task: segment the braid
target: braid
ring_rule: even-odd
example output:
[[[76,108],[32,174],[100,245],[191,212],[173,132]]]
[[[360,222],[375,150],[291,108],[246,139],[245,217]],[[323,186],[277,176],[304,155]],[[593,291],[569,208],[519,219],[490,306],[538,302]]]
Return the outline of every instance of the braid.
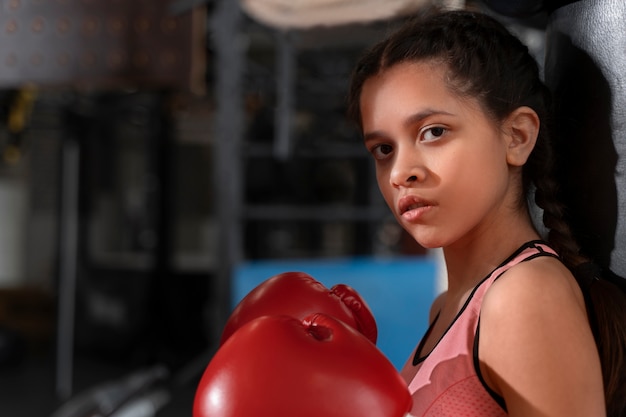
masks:
[[[530,194],[530,184],[534,185],[534,200],[536,205],[543,210],[543,223],[548,231],[547,240],[559,254],[564,264],[571,269],[589,260],[580,254],[580,248],[575,239],[569,225],[565,220],[566,209],[559,199],[559,187],[554,175],[555,159],[554,148],[551,142],[552,135],[551,105],[551,96],[547,87],[537,79],[538,86],[536,95],[531,106],[535,109],[542,122],[535,147],[524,167],[524,188],[526,195]]]
[[[564,264],[571,269],[587,261],[584,257],[580,255],[580,248],[574,239],[569,225],[564,220],[564,215],[565,207],[555,198],[558,187],[556,181],[551,177],[545,177],[535,181],[535,202],[543,211],[543,224],[548,230],[547,240],[550,244],[559,254]]]

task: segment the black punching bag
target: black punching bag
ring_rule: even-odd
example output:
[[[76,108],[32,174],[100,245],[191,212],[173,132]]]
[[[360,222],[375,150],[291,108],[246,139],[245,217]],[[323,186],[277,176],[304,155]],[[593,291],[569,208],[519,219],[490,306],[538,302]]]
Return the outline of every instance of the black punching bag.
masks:
[[[593,258],[599,264],[626,278],[626,0],[532,1],[484,0],[495,12],[512,17],[522,17],[534,14],[541,10],[547,13],[545,72],[545,81],[552,91],[555,102],[555,123],[557,130],[557,151],[560,164],[557,174],[562,193],[562,199],[568,208],[568,220],[585,254]]]
[[[559,171],[559,182],[563,188],[564,202],[570,208],[569,217],[577,239],[586,253],[602,266],[609,267],[620,276],[626,276],[626,130],[626,2],[622,0],[581,0],[556,8],[549,16],[546,37],[545,81],[554,93],[558,134],[557,147],[562,165]]]

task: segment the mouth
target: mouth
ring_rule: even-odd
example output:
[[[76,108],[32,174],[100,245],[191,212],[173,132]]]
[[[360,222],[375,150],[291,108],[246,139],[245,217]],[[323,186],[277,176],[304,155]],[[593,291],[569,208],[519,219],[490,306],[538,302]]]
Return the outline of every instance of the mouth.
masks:
[[[404,217],[419,217],[420,214],[426,211],[434,204],[416,196],[406,196],[401,198],[398,202],[398,210],[400,215]]]
[[[417,203],[411,204],[401,209],[401,214],[405,214],[404,213],[412,210],[421,208],[427,206],[425,205],[427,204],[419,202],[421,203]]]

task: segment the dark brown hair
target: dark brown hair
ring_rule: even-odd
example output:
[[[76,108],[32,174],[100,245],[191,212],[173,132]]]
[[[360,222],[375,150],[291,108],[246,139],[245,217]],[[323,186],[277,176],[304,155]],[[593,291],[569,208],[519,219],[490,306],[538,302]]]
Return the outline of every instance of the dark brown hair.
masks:
[[[551,137],[552,114],[550,92],[541,80],[537,64],[525,45],[494,18],[481,13],[466,11],[427,12],[408,22],[386,39],[370,48],[357,64],[353,72],[348,97],[348,114],[357,124],[361,125],[360,102],[361,91],[366,80],[399,63],[428,61],[442,64],[447,69],[446,80],[450,89],[463,97],[476,98],[485,112],[497,121],[503,120],[513,111],[521,106],[528,106],[536,112],[542,122],[536,145],[523,169],[522,176],[523,193],[520,200],[523,205],[532,195],[536,204],[543,212],[543,223],[548,232],[546,239],[558,252],[565,265],[572,270],[584,293],[590,322],[601,359],[608,416],[626,416],[626,292],[623,279],[601,271],[582,255],[568,225],[564,219],[565,208],[559,201],[557,183],[553,176],[554,153]]]

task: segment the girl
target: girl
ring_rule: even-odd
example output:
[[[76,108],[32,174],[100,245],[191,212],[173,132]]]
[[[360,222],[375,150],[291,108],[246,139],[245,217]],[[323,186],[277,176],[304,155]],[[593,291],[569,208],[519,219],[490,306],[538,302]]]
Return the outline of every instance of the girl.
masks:
[[[606,280],[600,280],[581,254],[562,218],[563,207],[555,199],[556,186],[550,175],[552,157],[549,129],[549,95],[539,76],[537,65],[524,45],[495,20],[485,15],[462,10],[430,15],[411,22],[373,48],[359,61],[353,74],[349,96],[350,113],[360,126],[366,147],[374,158],[379,188],[397,220],[418,243],[427,248],[443,247],[448,275],[448,290],[436,299],[431,308],[430,327],[401,371],[414,397],[414,416],[583,416],[626,415],[626,392],[624,358],[626,296]],[[547,235],[544,242],[532,220],[527,199],[531,194],[542,211]]]

